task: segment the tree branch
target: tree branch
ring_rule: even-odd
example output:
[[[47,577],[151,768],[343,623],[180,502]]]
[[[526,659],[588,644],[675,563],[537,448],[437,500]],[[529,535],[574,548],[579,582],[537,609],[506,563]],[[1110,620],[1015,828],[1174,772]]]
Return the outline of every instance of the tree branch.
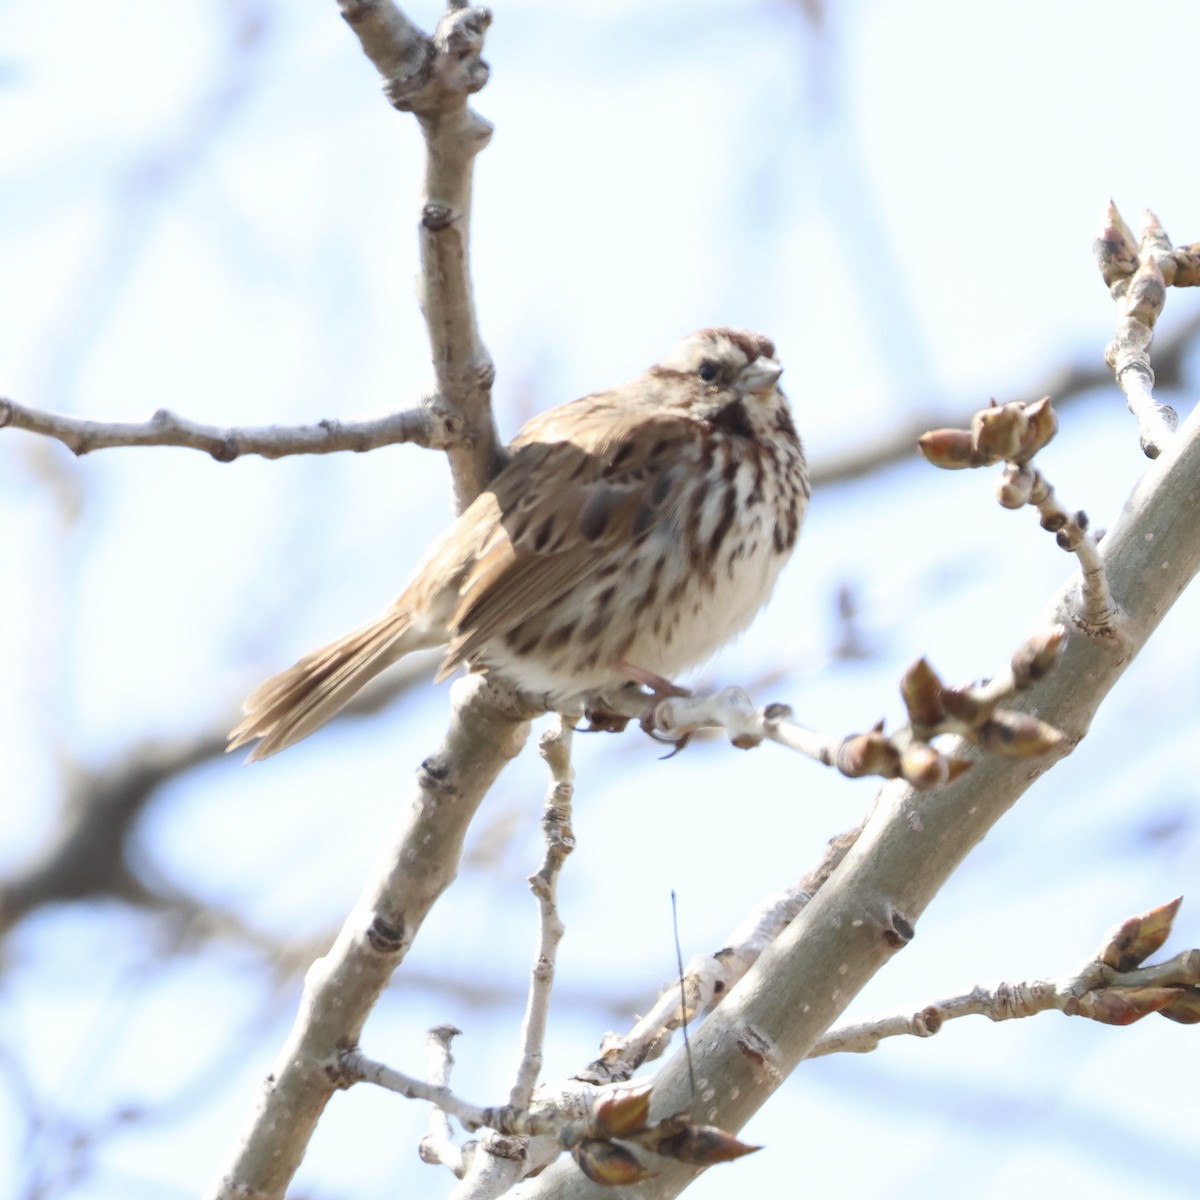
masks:
[[[385,94],[396,109],[415,113],[426,144],[426,167],[419,230],[421,265],[419,296],[429,333],[440,406],[463,416],[467,438],[448,452],[459,512],[483,489],[505,460],[491,411],[491,391],[495,370],[478,330],[469,271],[469,232],[474,158],[489,142],[493,127],[467,106],[467,97],[486,85],[490,70],[479,54],[492,16],[486,8],[466,6],[451,0],[432,38],[420,31],[390,0],[339,0],[340,10],[383,79]]]
[[[546,853],[539,871],[528,879],[538,905],[538,945],[531,974],[527,1003],[522,1025],[522,1053],[509,1098],[510,1105],[527,1107],[541,1073],[544,1056],[544,1044],[555,972],[557,949],[566,930],[558,910],[558,878],[567,857],[576,845],[571,823],[574,788],[571,750],[574,727],[567,718],[559,716],[551,729],[541,738],[539,748],[550,769],[551,783],[545,799],[542,823]]]
[[[1080,604],[1076,621],[1093,636],[1121,637],[1120,614],[1111,594],[1096,538],[1089,533],[1089,521],[1085,511],[1068,511],[1055,496],[1054,488],[1032,463],[1035,456],[1058,432],[1058,419],[1047,395],[1030,405],[1015,401],[1001,406],[993,405],[976,413],[967,429],[940,428],[922,435],[917,445],[930,464],[946,469],[974,468],[1004,462],[1004,470],[996,492],[999,503],[1010,510],[1030,505],[1038,509],[1042,528],[1055,534],[1059,548],[1076,555],[1080,564]]]
[[[865,477],[890,465],[911,459],[918,439],[925,431],[947,419],[944,411],[909,418],[903,427],[874,435],[868,430],[861,431],[863,436],[845,453],[828,457],[811,464],[810,476],[814,489]],[[1056,409],[1062,411],[1085,395],[1112,382],[1113,372],[1106,364],[1063,366],[1040,385],[1029,388],[1027,394],[1053,395]],[[1200,334],[1200,312],[1182,322],[1155,342],[1155,373],[1159,387],[1177,386],[1181,383],[1184,358]],[[965,413],[962,421],[970,420]]]
[[[421,1139],[418,1152],[423,1162],[444,1165],[458,1178],[462,1178],[466,1168],[466,1157],[455,1140],[445,1108],[435,1101],[431,1103],[429,1132]],[[448,1091],[450,1075],[454,1062],[450,1043],[461,1031],[454,1026],[444,1025],[431,1029],[426,1038],[427,1083],[432,1089]]]
[[[297,1019],[220,1178],[206,1194],[213,1200],[239,1200],[244,1197],[281,1197],[301,1160],[324,1107],[342,1081],[338,1056],[357,1042],[368,1014],[412,943],[432,905],[456,875],[466,832],[477,808],[504,764],[517,754],[527,736],[532,713],[520,707],[514,694],[474,674],[455,683],[450,726],[442,746],[419,769],[412,800],[332,948],[309,969]]]
[[[1104,281],[1119,309],[1115,337],[1106,349],[1105,358],[1127,400],[1128,408],[1138,421],[1141,446],[1147,457],[1156,458],[1174,434],[1178,418],[1173,408],[1154,399],[1155,372],[1151,366],[1150,351],[1154,329],[1164,305],[1168,286],[1187,287],[1200,285],[1200,243],[1175,248],[1157,218],[1148,208],[1144,213],[1141,235],[1136,240],[1111,199],[1093,250]]]
[[[624,1082],[645,1062],[655,1059],[665,1051],[672,1031],[714,1009],[818,890],[823,887],[854,844],[863,829],[861,825],[830,840],[820,861],[792,887],[765,896],[742,920],[716,952],[693,959],[684,974],[681,990],[679,979],[671,983],[662,992],[658,1000],[627,1035],[608,1034],[603,1040],[601,1056],[573,1076],[582,1081],[597,1084]],[[686,998],[687,1012],[681,1010],[680,991]]]
[[[142,446],[190,448],[206,452],[219,462],[231,462],[247,454],[272,459],[299,454],[321,454],[345,451],[362,452],[400,443],[412,443],[426,448],[447,450],[466,444],[463,418],[432,403],[378,418],[349,422],[325,419],[310,425],[293,426],[225,427],[200,424],[161,408],[146,422],[108,422],[83,419],[26,407],[0,396],[0,428],[9,426],[57,439],[79,457],[99,449]]]
[[[132,904],[174,913],[187,919],[194,929],[201,926],[226,934],[233,933],[259,947],[281,954],[282,947],[223,912],[207,922],[196,918],[215,915],[198,902],[157,880],[146,879],[131,867],[130,842],[144,812],[168,784],[197,767],[224,758],[231,718],[226,715],[210,727],[185,736],[144,740],[127,746],[110,769],[87,769],[72,761],[64,768],[68,781],[61,822],[52,841],[27,867],[0,883],[0,935],[43,905],[112,895]],[[430,675],[439,656],[424,651],[408,657],[356,697],[339,715],[339,719],[368,717]]]
[[[1122,922],[1104,947],[1078,971],[1061,979],[1039,980],[974,988],[968,993],[931,1002],[915,1012],[903,1012],[832,1028],[815,1043],[809,1058],[840,1052],[870,1053],[885,1038],[902,1035],[928,1037],[938,1033],[945,1022],[970,1015],[983,1015],[994,1021],[1026,1018],[1049,1010],[1088,1018],[1105,1024],[1126,1025],[1156,1012],[1193,1023],[1197,1018],[1195,997],[1200,991],[1200,949],[1186,950],[1165,963],[1141,968],[1141,959],[1159,948],[1169,932],[1180,903],[1178,899]],[[1121,962],[1114,943],[1142,940],[1136,954]]]

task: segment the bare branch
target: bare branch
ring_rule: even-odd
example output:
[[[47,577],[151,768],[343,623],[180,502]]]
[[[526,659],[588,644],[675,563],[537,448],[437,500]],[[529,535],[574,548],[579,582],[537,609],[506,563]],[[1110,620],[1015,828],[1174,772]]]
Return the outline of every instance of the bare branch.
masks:
[[[418,1079],[365,1056],[358,1048],[343,1050],[336,1058],[336,1073],[340,1086],[347,1087],[356,1082],[367,1082],[410,1099],[427,1101],[444,1115],[453,1116],[468,1130],[504,1123],[509,1110],[505,1107],[484,1106],[471,1103],[457,1097],[445,1082]],[[447,1026],[431,1032],[431,1038],[442,1039],[448,1053],[449,1041],[438,1036],[451,1031]]]
[[[395,108],[416,114],[426,143],[426,167],[419,232],[421,262],[420,299],[429,333],[440,403],[463,417],[468,439],[448,452],[460,512],[479,493],[503,463],[505,455],[495,429],[490,401],[494,367],[478,331],[469,271],[469,232],[474,158],[489,142],[493,127],[467,106],[467,97],[485,86],[490,70],[480,55],[491,15],[487,9],[450,2],[432,38],[420,31],[390,0],[338,0],[343,15],[383,79],[385,93]]]
[[[544,1043],[555,971],[557,949],[565,931],[557,906],[557,882],[562,866],[575,845],[571,822],[574,774],[570,760],[573,726],[568,718],[558,716],[554,725],[541,739],[539,748],[551,771],[551,785],[546,795],[542,824],[546,853],[541,868],[528,881],[538,903],[539,915],[539,944],[532,970],[526,1009],[522,1027],[522,1054],[508,1102],[514,1106],[528,1106],[541,1073]]]
[[[713,1010],[830,877],[858,838],[861,826],[831,839],[819,863],[793,887],[767,896],[747,914],[717,952],[692,960],[683,976],[682,991],[687,1000],[687,1012],[681,1011],[679,1000],[681,986],[678,980],[667,986],[649,1012],[625,1035],[609,1034],[603,1039],[601,1055],[574,1077],[597,1085],[625,1081],[645,1062],[659,1057],[665,1050],[673,1030]]]
[[[445,1165],[458,1178],[463,1178],[466,1168],[463,1152],[456,1142],[444,1107],[431,1097],[435,1094],[441,1095],[449,1091],[449,1078],[454,1061],[451,1051],[451,1041],[462,1031],[449,1025],[432,1028],[426,1038],[427,1082],[431,1090],[430,1132],[420,1141],[419,1152],[422,1162]]]
[[[323,421],[311,426],[228,428],[200,424],[162,409],[144,423],[88,421],[26,407],[0,398],[0,429],[8,425],[58,439],[78,455],[113,446],[178,446],[203,450],[224,463],[248,453],[274,459],[289,454],[368,450],[404,441],[447,451],[460,512],[482,489],[505,461],[489,403],[495,369],[479,335],[472,294],[468,256],[472,174],[475,155],[489,142],[492,127],[467,106],[467,97],[484,86],[490,70],[480,56],[490,11],[451,1],[432,38],[421,31],[389,0],[340,0],[341,12],[384,79],[385,93],[396,108],[416,114],[426,142],[426,168],[419,234],[422,272],[420,297],[430,337],[437,392],[423,406],[374,420],[355,422]]]
[[[206,1195],[224,1200],[251,1195],[280,1198],[300,1162],[321,1113],[339,1082],[337,1061],[346,1046],[356,1044],[369,1012],[408,950],[431,906],[455,876],[469,822],[502,767],[518,752],[528,733],[529,711],[521,708],[515,694],[475,674],[454,684],[450,726],[442,746],[420,767],[412,800],[332,948],[309,969],[297,1019],[224,1171]]]
[[[0,428],[9,426],[55,438],[79,456],[101,449],[142,446],[190,448],[206,452],[219,462],[231,462],[247,454],[272,459],[299,454],[321,454],[345,451],[362,452],[400,443],[412,443],[425,448],[449,449],[465,442],[463,418],[432,403],[379,418],[351,422],[326,419],[311,425],[294,426],[224,427],[197,423],[161,408],[146,422],[106,422],[83,419],[29,408],[0,397]]]

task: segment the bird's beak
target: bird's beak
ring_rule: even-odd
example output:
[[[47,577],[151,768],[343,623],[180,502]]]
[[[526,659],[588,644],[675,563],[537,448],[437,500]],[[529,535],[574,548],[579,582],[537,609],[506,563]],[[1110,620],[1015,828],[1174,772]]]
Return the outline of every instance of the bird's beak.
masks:
[[[741,393],[761,394],[772,388],[781,376],[783,369],[777,361],[771,358],[761,356],[741,370],[737,385]]]

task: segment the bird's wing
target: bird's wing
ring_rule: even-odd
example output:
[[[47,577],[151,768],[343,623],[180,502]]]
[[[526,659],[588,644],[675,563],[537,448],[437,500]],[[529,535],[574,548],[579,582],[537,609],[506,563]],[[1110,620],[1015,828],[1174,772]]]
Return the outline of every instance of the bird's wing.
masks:
[[[447,674],[493,638],[501,637],[547,609],[560,597],[639,542],[670,515],[681,440],[696,437],[693,423],[681,415],[631,407],[627,398],[603,393],[540,415],[525,425],[514,442],[511,462],[492,482],[493,512],[499,515],[459,589],[459,604],[449,624],[453,634],[441,673]]]

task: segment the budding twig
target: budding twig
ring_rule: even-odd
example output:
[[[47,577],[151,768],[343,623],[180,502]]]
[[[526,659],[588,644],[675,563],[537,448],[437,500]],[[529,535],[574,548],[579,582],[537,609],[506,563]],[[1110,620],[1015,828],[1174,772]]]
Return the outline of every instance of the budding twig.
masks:
[[[1180,903],[1177,899],[1119,924],[1096,954],[1076,972],[1063,978],[1001,984],[933,1002],[914,1012],[903,1012],[833,1027],[815,1043],[809,1058],[840,1052],[869,1053],[885,1038],[901,1035],[933,1036],[947,1021],[970,1015],[983,1015],[994,1021],[1029,1017],[1045,1011],[1057,1011],[1115,1025],[1127,1025],[1155,1012],[1186,1024],[1200,1022],[1200,949],[1190,949],[1156,966],[1141,967],[1141,962],[1164,943]]]
[[[1055,498],[1054,490],[1038,469],[1026,467],[1018,469],[1032,473],[1029,503],[1038,509],[1043,528],[1056,534],[1057,544],[1063,549],[1076,555],[1080,563],[1080,595],[1082,626],[1090,632],[1114,631],[1118,612],[1109,587],[1105,567],[1095,537],[1088,532],[1088,518],[1084,511],[1068,512]]]
[[[1148,458],[1157,458],[1173,435],[1178,421],[1176,411],[1153,398],[1154,375],[1149,352],[1155,325],[1164,305],[1167,286],[1197,286],[1200,282],[1200,243],[1174,248],[1154,213],[1145,209],[1141,238],[1136,239],[1110,199],[1093,250],[1104,281],[1119,309],[1115,337],[1105,350],[1105,359],[1126,397],[1128,408],[1138,421],[1142,449]]]
[[[459,1121],[468,1131],[485,1127],[505,1136],[553,1138],[561,1149],[569,1150],[589,1179],[607,1185],[634,1183],[653,1174],[631,1147],[698,1166],[733,1160],[758,1149],[715,1127],[695,1123],[685,1114],[675,1114],[650,1123],[650,1086],[597,1088],[579,1083],[571,1094],[558,1094],[552,1101],[525,1105],[479,1106],[457,1096],[447,1087],[427,1083],[365,1056],[357,1047],[342,1050],[328,1072],[338,1086],[347,1087],[359,1082],[368,1082],[412,1099],[428,1100]]]
[[[992,405],[976,413],[969,429],[937,429],[923,434],[917,444],[930,464],[945,469],[975,468],[1004,462],[1004,471],[997,489],[997,501],[1009,510],[1031,505],[1039,511],[1042,527],[1056,535],[1057,545],[1078,557],[1081,569],[1078,626],[1090,635],[1112,636],[1118,632],[1118,610],[1111,593],[1104,564],[1095,537],[1088,532],[1089,521],[1085,511],[1070,512],[1061,505],[1043,474],[1030,464],[1033,458],[1055,435],[1059,425],[1048,396],[1029,404],[1016,401],[1003,405]]]
[[[774,703],[758,709],[744,690],[733,685],[710,695],[669,697],[656,703],[648,719],[655,733],[665,741],[682,741],[701,728],[725,729],[733,745],[748,750],[768,740],[787,746],[852,778],[875,776],[887,779],[902,778],[922,792],[955,779],[969,768],[972,760],[949,755],[929,743],[940,734],[958,734],[982,752],[1013,757],[1037,757],[1060,747],[1064,735],[1038,718],[999,707],[1052,668],[1065,643],[1066,631],[1058,625],[1032,636],[1016,653],[1008,670],[987,683],[955,688],[945,685],[923,658],[912,665],[901,680],[901,692],[908,711],[909,723],[889,736],[881,723],[865,733],[835,737],[796,723],[789,705]],[[646,702],[643,694],[637,692],[606,697],[609,706],[624,716],[626,707]]]

